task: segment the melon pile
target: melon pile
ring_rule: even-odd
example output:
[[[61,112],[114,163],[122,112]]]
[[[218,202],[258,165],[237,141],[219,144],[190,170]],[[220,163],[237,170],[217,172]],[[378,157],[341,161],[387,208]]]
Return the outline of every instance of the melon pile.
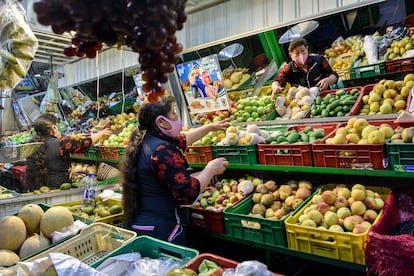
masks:
[[[47,248],[51,243],[51,236],[52,232],[61,230],[65,227],[72,225],[74,221],[72,213],[64,207],[58,206],[52,207],[44,211],[38,204],[27,204],[20,209],[17,215],[11,216],[6,216],[0,219],[0,266],[11,266],[17,263],[20,259],[30,255],[40,250]]]

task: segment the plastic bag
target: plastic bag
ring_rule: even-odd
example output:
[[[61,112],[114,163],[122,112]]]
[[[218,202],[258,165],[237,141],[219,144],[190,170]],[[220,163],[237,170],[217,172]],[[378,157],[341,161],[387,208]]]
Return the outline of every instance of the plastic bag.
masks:
[[[46,113],[56,113],[60,110],[56,104],[61,103],[62,99],[59,92],[58,85],[58,73],[54,73],[49,79],[49,81],[47,91],[43,99],[42,100],[40,107],[41,112]]]
[[[371,35],[366,35],[364,38],[364,45],[363,47],[367,58],[368,64],[378,63],[378,49],[377,40]]]
[[[38,41],[27,22],[25,15],[25,11],[22,5],[16,0],[6,0],[4,4],[0,9],[0,89],[14,88],[25,76],[34,58],[34,55],[38,47]]]
[[[245,261],[241,263],[240,263],[233,269],[234,268],[225,269],[224,274],[223,272],[222,276],[271,276],[274,274],[268,270],[266,265],[258,261],[252,260],[254,261]]]
[[[47,269],[53,264],[58,276],[107,276],[110,274],[103,273],[96,270],[90,266],[76,258],[62,253],[49,253],[48,257],[39,258],[31,262],[18,262],[15,268],[16,274],[13,275],[21,276],[44,275]]]

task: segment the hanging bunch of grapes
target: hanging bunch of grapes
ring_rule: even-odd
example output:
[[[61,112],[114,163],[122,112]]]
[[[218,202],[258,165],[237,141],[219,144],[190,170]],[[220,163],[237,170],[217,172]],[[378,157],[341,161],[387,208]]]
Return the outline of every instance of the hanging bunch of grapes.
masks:
[[[66,32],[74,32],[71,41],[71,45],[67,45],[63,50],[65,55],[82,57],[95,58],[98,51],[102,49],[102,43],[111,46],[115,45],[119,46],[126,45],[139,54],[139,62],[141,66],[142,76],[144,81],[143,90],[148,94],[148,100],[152,102],[157,101],[158,97],[164,95],[164,88],[161,84],[167,82],[168,73],[173,72],[178,59],[178,54],[182,52],[182,45],[177,42],[175,34],[177,30],[181,30],[187,18],[185,11],[186,0],[91,0],[87,1],[81,0],[36,0],[33,5],[39,23],[43,25],[50,25],[54,33],[59,34]]]

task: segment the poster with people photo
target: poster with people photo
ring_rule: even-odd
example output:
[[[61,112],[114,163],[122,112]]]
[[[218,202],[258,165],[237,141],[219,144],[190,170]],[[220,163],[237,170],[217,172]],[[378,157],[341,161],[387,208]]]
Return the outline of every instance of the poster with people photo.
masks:
[[[229,98],[224,87],[223,79],[218,60],[217,55],[211,55],[199,59],[183,63],[176,65],[181,87],[185,97],[191,113],[196,114],[220,110],[227,110],[231,107]]]

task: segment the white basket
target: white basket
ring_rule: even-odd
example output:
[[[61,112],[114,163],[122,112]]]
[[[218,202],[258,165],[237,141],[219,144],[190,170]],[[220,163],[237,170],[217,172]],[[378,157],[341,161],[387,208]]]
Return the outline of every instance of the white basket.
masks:
[[[35,142],[31,143],[27,143],[18,145],[8,146],[1,146],[0,149],[0,162],[6,163],[10,163],[20,161],[25,159],[34,153],[44,143],[41,142]]]

